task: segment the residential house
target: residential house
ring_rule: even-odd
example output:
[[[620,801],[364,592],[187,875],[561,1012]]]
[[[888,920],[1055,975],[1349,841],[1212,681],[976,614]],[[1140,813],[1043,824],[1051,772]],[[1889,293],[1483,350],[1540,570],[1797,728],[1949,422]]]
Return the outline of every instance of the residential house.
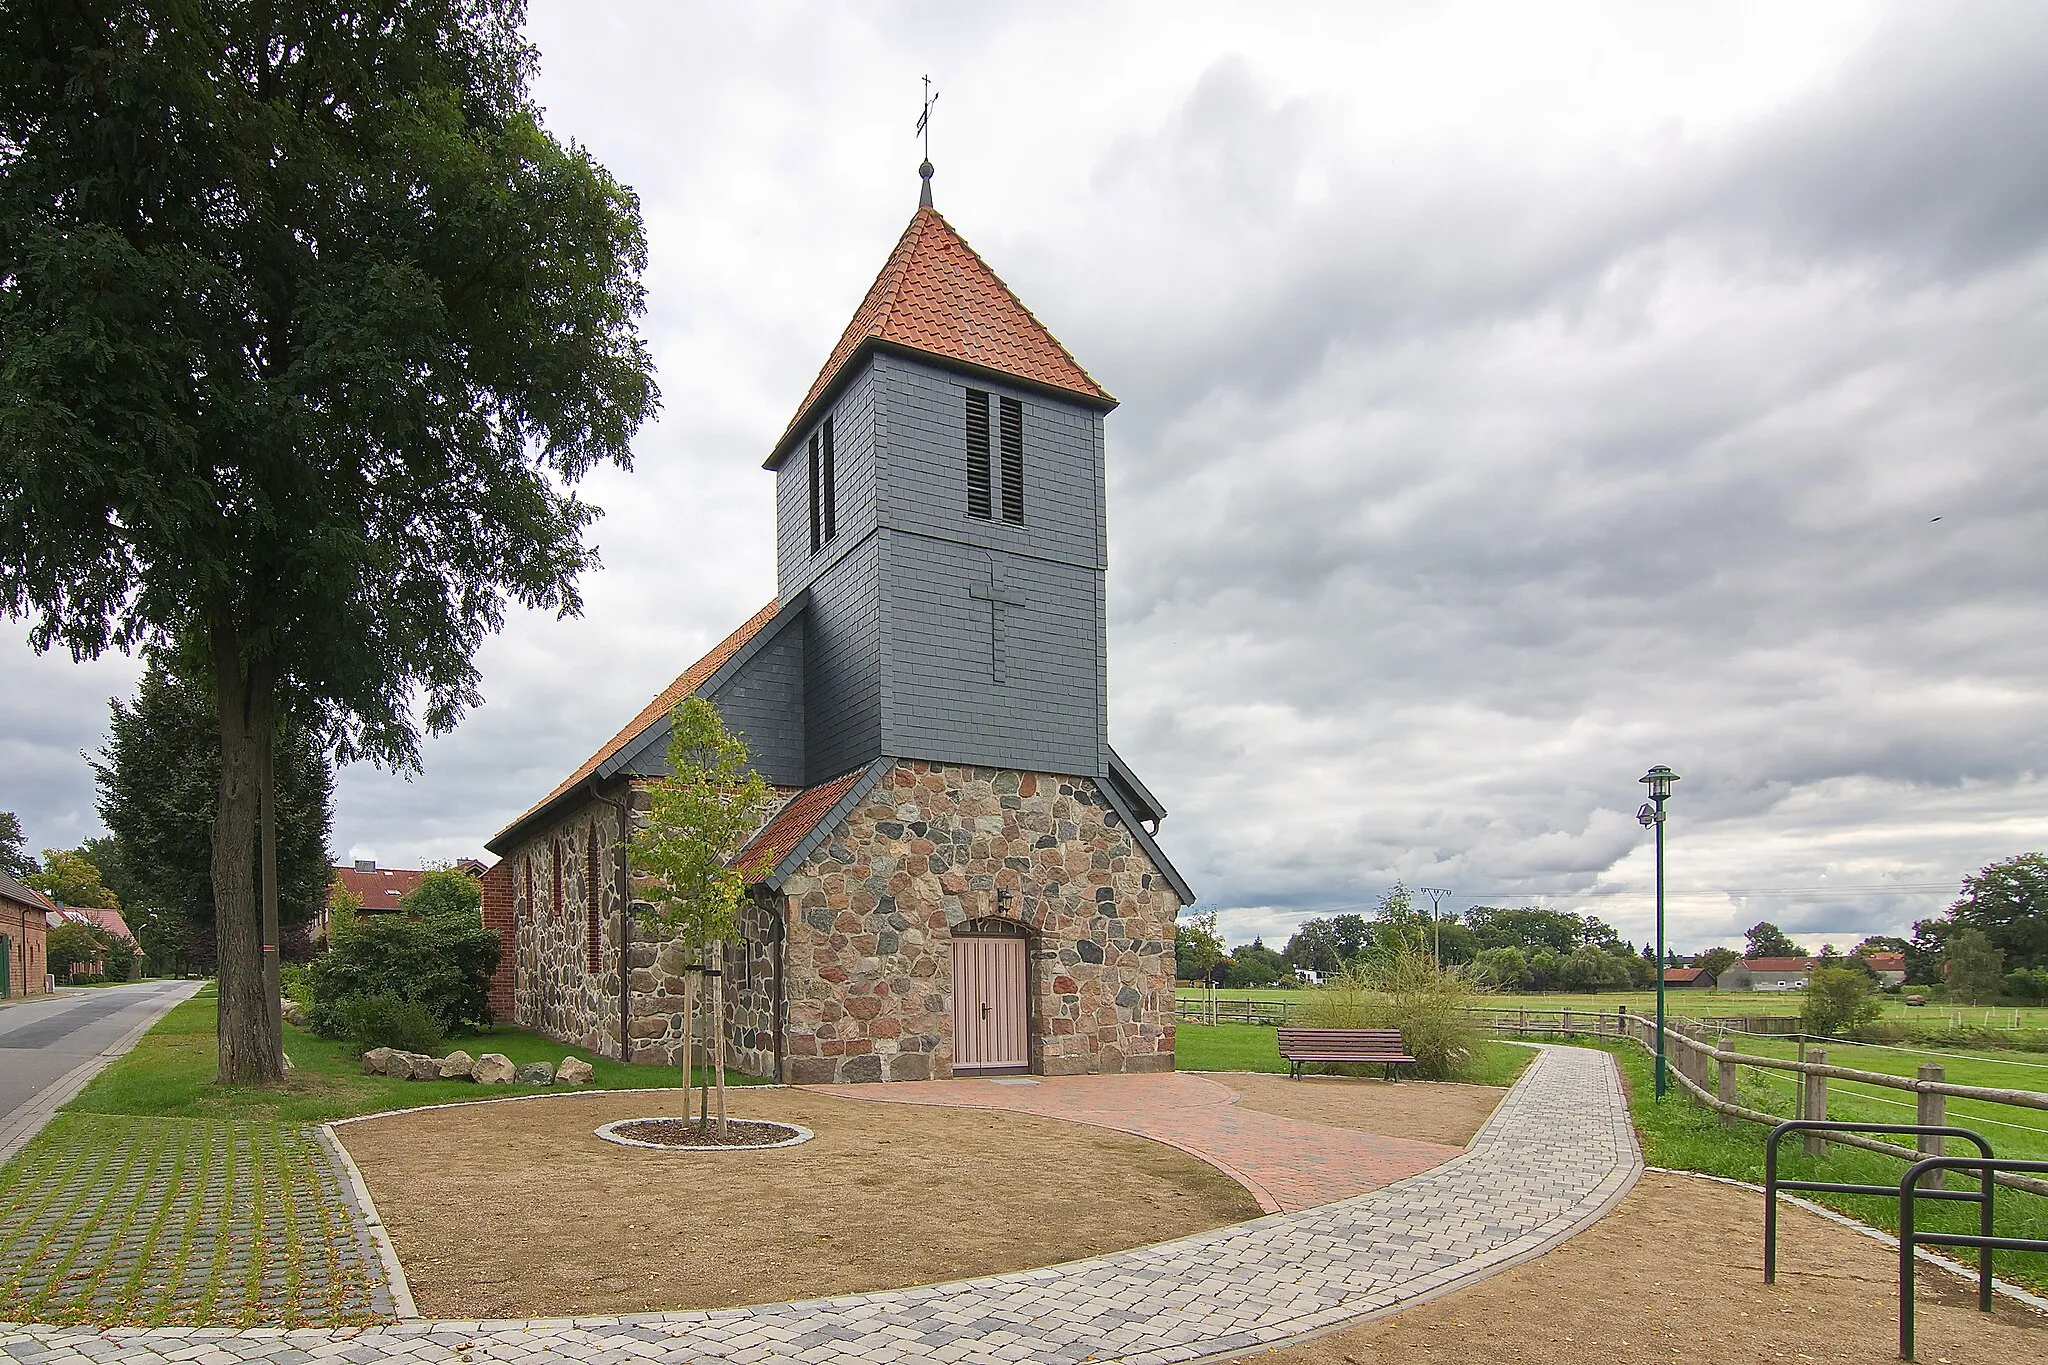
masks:
[[[1717,983],[1720,990],[1748,990],[1781,992],[1805,990],[1810,978],[1813,960],[1805,958],[1752,958],[1735,962],[1722,972]]]
[[[1863,953],[1858,955],[1871,968],[1881,986],[1889,987],[1903,985],[1906,977],[1905,953],[1896,951]]]
[[[47,994],[47,917],[54,909],[53,903],[39,893],[0,872],[0,957],[6,964],[0,975],[0,996],[16,999]]]
[[[1664,975],[1664,983],[1667,990],[1683,989],[1700,990],[1714,989],[1717,979],[1699,967],[1666,967]]]

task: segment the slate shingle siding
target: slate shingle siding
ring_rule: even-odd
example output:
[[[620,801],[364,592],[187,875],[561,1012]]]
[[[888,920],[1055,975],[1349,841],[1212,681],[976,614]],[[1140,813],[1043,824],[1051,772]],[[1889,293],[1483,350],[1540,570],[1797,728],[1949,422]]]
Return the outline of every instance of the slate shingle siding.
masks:
[[[882,652],[880,613],[878,537],[871,534],[811,582],[806,622],[805,712],[808,784],[829,780],[880,755],[882,740]]]
[[[806,622],[800,618],[784,626],[729,679],[705,696],[717,707],[726,726],[739,733],[747,745],[753,768],[774,786],[807,786],[804,677]]]
[[[855,552],[876,526],[875,405],[870,375],[862,374],[850,383],[831,408],[819,414],[817,422],[802,434],[799,449],[776,470],[779,599],[790,602],[803,587],[848,554]],[[836,535],[814,553],[810,547],[808,437],[829,413],[834,423]]]

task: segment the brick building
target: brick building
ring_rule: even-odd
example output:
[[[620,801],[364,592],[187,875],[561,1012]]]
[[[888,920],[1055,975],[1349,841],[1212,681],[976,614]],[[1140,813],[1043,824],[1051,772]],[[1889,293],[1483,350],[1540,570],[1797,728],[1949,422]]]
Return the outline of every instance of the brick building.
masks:
[[[0,996],[16,999],[45,993],[47,970],[47,916],[55,906],[39,893],[0,872],[0,955],[6,960],[0,978]]]
[[[775,855],[744,913],[727,982],[731,1055],[747,1072],[799,1082],[912,1079],[1026,1070],[1051,1074],[1172,1068],[1174,919],[1195,896],[1154,841],[1164,810],[1107,742],[1105,415],[1116,405],[931,205],[928,184],[918,210],[764,464],[775,476],[779,592],[489,845],[501,860],[485,877],[485,915],[507,944],[497,989],[518,1022],[611,1056],[677,1061],[685,961],[676,945],[649,941],[630,911],[631,867],[620,836],[642,779],[664,771],[669,712],[685,696],[705,696],[742,737],[778,802],[747,853]]]

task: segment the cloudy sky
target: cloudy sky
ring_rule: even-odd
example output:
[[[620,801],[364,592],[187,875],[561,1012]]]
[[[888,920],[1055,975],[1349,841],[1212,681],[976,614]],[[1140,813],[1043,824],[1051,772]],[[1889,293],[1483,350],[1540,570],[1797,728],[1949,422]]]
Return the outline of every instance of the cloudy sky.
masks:
[[[1392,881],[1448,889],[1445,907],[1539,902],[1597,913],[1634,939],[1650,933],[1650,860],[1635,778],[1660,761],[1682,773],[1670,823],[1671,940],[1702,948],[1768,917],[1811,945],[1893,930],[1945,906],[1963,873],[2048,840],[2048,157],[2048,9],[2038,5],[1331,5],[534,3],[547,117],[640,192],[650,240],[648,320],[666,411],[637,441],[637,469],[589,480],[604,560],[579,621],[520,615],[481,655],[487,701],[408,781],[360,768],[341,776],[334,849],[400,866],[472,853],[773,591],[771,477],[757,468],[915,206],[919,76],[935,78],[938,206],[1124,405],[1110,417],[1112,738],[1172,811],[1162,841],[1236,941],[1377,899]],[[107,698],[132,686],[132,664],[34,657],[18,624],[0,642],[0,807],[19,810],[37,847],[98,832],[82,750],[102,743]]]

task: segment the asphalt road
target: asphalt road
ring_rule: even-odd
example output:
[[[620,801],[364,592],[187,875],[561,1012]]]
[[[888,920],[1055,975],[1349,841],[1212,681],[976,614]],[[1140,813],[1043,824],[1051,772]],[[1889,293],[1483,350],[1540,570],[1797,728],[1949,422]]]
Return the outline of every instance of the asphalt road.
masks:
[[[184,981],[158,981],[66,992],[48,999],[23,1001],[0,1008],[0,1125],[51,1083],[116,1042],[138,1024],[164,1013],[171,1005],[195,993],[200,983]]]

